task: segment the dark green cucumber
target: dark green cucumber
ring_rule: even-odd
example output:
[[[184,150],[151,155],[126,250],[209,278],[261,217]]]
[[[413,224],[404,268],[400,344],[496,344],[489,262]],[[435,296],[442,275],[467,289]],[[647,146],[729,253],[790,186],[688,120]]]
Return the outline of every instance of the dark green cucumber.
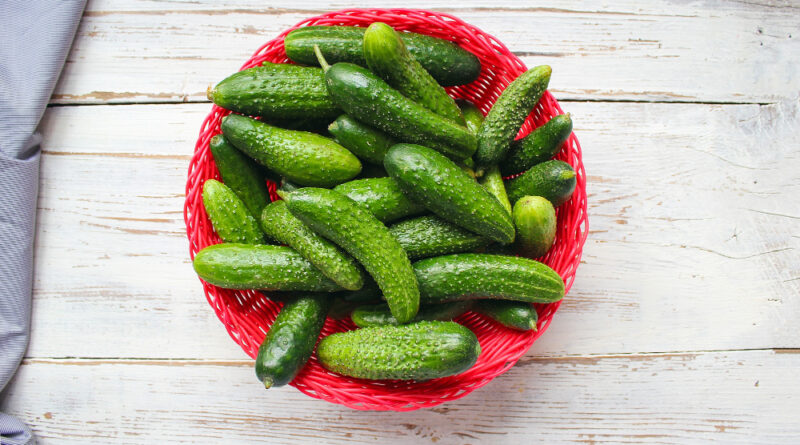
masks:
[[[255,364],[255,370],[257,377],[267,389],[287,384],[293,380],[309,359],[323,327],[330,304],[328,295],[310,294],[297,298],[285,304],[275,319],[259,349]]]
[[[504,244],[512,242],[514,238],[514,229],[511,217],[498,200],[453,162],[442,155],[426,147],[410,144],[398,144],[391,148],[384,160],[384,165],[387,171],[400,185],[403,192],[443,219],[486,237]]]
[[[575,171],[568,163],[558,160],[552,160],[537,164],[518,177],[505,181],[508,197],[512,204],[525,196],[540,196],[546,198],[557,208],[572,196],[577,183]]]
[[[382,301],[382,294],[380,289],[377,284],[370,278],[367,279],[364,285],[361,289],[354,291],[345,291],[338,294],[344,301],[355,303],[359,305],[377,303]]]
[[[472,133],[477,134],[485,118],[481,111],[472,102],[462,99],[456,100],[456,102],[461,110],[463,116],[467,127]]]
[[[289,212],[284,201],[276,201],[264,208],[261,217],[261,226],[266,234],[272,238],[295,249],[301,255],[313,264],[326,276],[344,288],[350,290],[358,290],[364,285],[363,273],[358,263],[334,244],[318,235],[301,221]]]
[[[391,313],[387,304],[381,302],[380,304],[359,306],[354,309],[351,314],[351,318],[354,324],[359,327],[363,327],[389,325],[396,325],[400,324]],[[411,322],[430,321],[449,321],[454,319],[461,315],[470,309],[472,301],[454,301],[440,304],[421,306],[417,314]]]
[[[488,245],[491,241],[481,236],[468,231],[434,216],[421,216],[421,217],[405,220],[392,225],[389,230],[402,246],[411,260],[454,253],[468,252]]]
[[[318,45],[326,59],[331,63],[348,62],[366,66],[363,52],[364,28],[341,26],[309,26],[294,30],[287,35],[284,42],[285,49],[288,57],[295,62],[307,65],[319,65],[314,53],[314,46]],[[473,54],[459,47],[452,42],[430,36],[413,33],[399,33],[408,50],[421,65],[443,86],[450,86],[466,84],[472,82],[480,75],[481,67],[479,59]]]
[[[476,136],[465,127],[438,115],[400,93],[376,75],[366,69],[350,63],[339,63],[325,68],[325,74],[328,90],[334,100],[347,114],[360,121],[381,130],[402,141],[424,144],[440,152],[457,161],[470,157],[476,151],[477,143]]]
[[[355,179],[379,178],[383,178],[388,177],[388,172],[387,174],[382,164],[378,165],[374,164],[365,164],[362,168],[361,173]]]
[[[553,158],[559,152],[562,145],[568,138],[572,131],[572,122],[571,117],[569,113],[562,115],[557,115],[542,126],[536,129],[523,139],[513,142],[508,157],[501,163],[502,175],[508,176],[523,172],[535,165]]]
[[[312,67],[303,67],[291,64],[276,64],[267,62],[263,65],[240,71],[228,77],[207,92],[208,98],[220,107],[243,114],[281,119],[335,118],[340,112],[327,92],[324,81],[324,75],[321,69]]]
[[[510,215],[512,211],[511,203],[509,201],[503,180],[498,167],[496,166],[491,166],[484,174],[479,183],[499,201]]]
[[[370,70],[382,78],[390,85],[407,97],[421,104],[437,114],[461,125],[466,125],[464,118],[460,110],[453,99],[408,51],[399,34],[390,26],[384,23],[378,22],[371,24],[364,33],[364,55],[366,63]]]
[[[381,222],[388,223],[407,216],[417,215],[425,212],[425,207],[405,195],[398,184],[394,179],[387,177],[382,178],[368,178],[351,181],[338,185],[334,189],[365,207]]]
[[[222,183],[213,179],[205,180],[202,193],[204,207],[216,232],[223,241],[231,243],[261,244],[265,242],[264,235],[255,219],[240,199],[232,190]]]
[[[383,159],[390,147],[397,143],[395,140],[386,134],[360,122],[347,115],[340,115],[328,128],[329,132],[335,137],[337,142],[349,150],[359,158],[366,162],[382,165]]]
[[[351,152],[327,138],[314,133],[288,130],[272,126],[244,116],[232,114],[222,120],[221,128],[226,138],[235,146],[266,167],[291,181],[300,185],[329,187],[351,179],[361,171],[361,163]]]
[[[288,210],[318,233],[334,242],[359,261],[379,286],[395,317],[402,323],[408,322],[415,316],[419,306],[419,294],[415,276],[407,255],[385,226],[366,209],[351,199],[336,191],[318,188],[304,188],[288,194],[287,204]]]
[[[474,158],[479,168],[485,168],[497,164],[504,159],[514,139],[526,118],[534,108],[547,88],[552,70],[549,66],[543,65],[531,69],[522,74],[510,84],[506,88],[491,108],[478,133],[478,147]]]
[[[209,246],[198,252],[193,261],[194,269],[200,278],[208,283],[219,287],[233,289],[258,289],[292,291],[331,292],[343,289],[324,275],[312,264],[291,248],[282,246],[225,243]]]
[[[501,300],[476,300],[473,310],[484,315],[505,326],[514,329],[524,331],[537,330],[538,313],[535,308],[529,303],[515,301]]]
[[[564,284],[560,276],[545,264],[525,258],[499,255],[463,253],[420,260],[413,265],[418,280],[422,304],[434,304],[451,301],[486,298],[500,299],[517,301],[547,303],[558,301],[564,296]]]
[[[554,242],[557,228],[555,210],[551,202],[541,196],[526,196],[516,201],[513,210],[513,218],[516,229],[515,247],[519,253],[530,258],[537,258],[546,254]]]
[[[458,374],[467,370],[476,362],[481,350],[480,345],[474,333],[467,328],[455,322],[428,321],[399,326],[378,326],[337,333],[322,339],[317,348],[317,355],[322,366],[331,371],[344,375],[359,378],[378,380],[392,379],[409,380],[426,380]]]
[[[253,217],[257,218],[261,211],[270,201],[268,190],[266,186],[264,174],[261,172],[261,168],[248,157],[242,153],[231,144],[221,134],[212,137],[209,145],[216,165],[224,182],[242,201],[248,209]]]

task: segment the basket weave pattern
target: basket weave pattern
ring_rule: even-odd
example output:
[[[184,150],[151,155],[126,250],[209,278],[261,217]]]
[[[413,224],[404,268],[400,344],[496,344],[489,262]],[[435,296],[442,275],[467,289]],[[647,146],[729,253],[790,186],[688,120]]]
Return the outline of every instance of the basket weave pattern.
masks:
[[[546,330],[559,303],[536,305],[539,315],[538,331],[521,332],[508,329],[480,315],[470,312],[456,319],[477,334],[482,350],[477,363],[464,374],[423,382],[393,381],[369,381],[340,376],[326,371],[314,356],[291,384],[307,395],[356,409],[404,411],[433,406],[465,396],[513,366],[518,360]],[[288,62],[283,43],[285,35],[295,28],[312,25],[336,25],[367,26],[376,21],[387,23],[396,29],[417,32],[453,41],[478,56],[482,65],[481,76],[472,84],[447,88],[451,96],[471,100],[486,114],[505,87],[527,68],[497,39],[450,15],[421,10],[397,9],[348,9],[325,14],[302,21],[259,48],[241,69],[257,66],[266,61],[280,63]],[[564,280],[567,292],[572,285],[588,230],[587,215],[586,180],[579,142],[572,134],[557,157],[573,166],[577,174],[577,186],[572,199],[557,209],[558,229],[555,244],[542,261],[557,271]],[[237,291],[219,288],[203,282],[204,291],[209,303],[231,336],[249,356],[255,358],[258,349],[281,306],[254,290]],[[191,257],[204,247],[220,242],[207,218],[202,202],[202,185],[208,178],[220,179],[209,148],[209,140],[220,131],[220,121],[230,112],[214,105],[202,125],[189,168],[184,212]],[[563,113],[556,100],[547,91],[521,129],[520,136],[543,124],[552,117]],[[333,320],[328,318],[323,329],[323,336],[356,328],[350,320]],[[275,200],[275,184],[268,183],[270,193]]]

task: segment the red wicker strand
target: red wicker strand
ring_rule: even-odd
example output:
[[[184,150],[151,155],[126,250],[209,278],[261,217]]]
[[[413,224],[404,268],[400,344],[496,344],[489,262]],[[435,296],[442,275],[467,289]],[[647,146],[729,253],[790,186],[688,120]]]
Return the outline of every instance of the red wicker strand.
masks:
[[[482,351],[477,363],[468,371],[459,375],[422,382],[396,381],[368,381],[341,376],[325,371],[314,357],[291,384],[307,395],[361,410],[383,410],[406,411],[432,406],[463,397],[512,367],[518,360],[547,329],[560,303],[536,305],[540,317],[537,332],[519,332],[505,328],[475,313],[468,313],[456,320],[471,329],[478,337]],[[348,9],[321,15],[305,20],[266,43],[243,65],[242,70],[265,62],[288,62],[282,41],[288,32],[299,27],[313,25],[343,25],[366,26],[375,21],[385,22],[397,29],[422,33],[453,41],[478,56],[482,64],[481,76],[471,84],[447,88],[452,97],[470,99],[486,114],[504,88],[526,69],[525,65],[495,38],[451,15],[421,10],[399,9]],[[579,142],[573,133],[556,156],[573,166],[577,173],[577,187],[572,199],[558,209],[558,230],[554,246],[541,260],[558,272],[564,280],[568,291],[572,285],[588,231],[586,179]],[[206,298],[231,336],[249,356],[255,357],[259,346],[281,307],[258,292],[226,290],[203,283]],[[220,132],[220,120],[230,112],[213,105],[203,124],[189,168],[184,212],[191,257],[204,247],[220,242],[213,230],[202,205],[201,189],[205,180],[219,176],[209,149],[209,139]],[[563,113],[556,100],[547,92],[521,128],[520,136],[543,124],[552,117]],[[322,336],[355,328],[350,320],[339,321],[327,319]],[[274,198],[275,184],[269,184],[270,191]]]

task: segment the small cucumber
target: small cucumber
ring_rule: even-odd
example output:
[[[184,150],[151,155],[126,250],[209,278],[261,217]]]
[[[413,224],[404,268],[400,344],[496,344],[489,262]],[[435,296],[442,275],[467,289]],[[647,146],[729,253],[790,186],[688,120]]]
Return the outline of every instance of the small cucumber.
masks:
[[[545,264],[525,258],[499,255],[463,253],[420,260],[413,265],[418,280],[422,304],[435,304],[450,301],[486,298],[545,303],[559,301],[564,295],[564,284],[560,276]]]
[[[270,201],[269,194],[261,168],[227,141],[223,135],[215,135],[210,142],[210,148],[216,165],[223,181],[243,202],[253,217],[257,218],[261,211]]]
[[[525,196],[540,196],[546,198],[556,207],[569,200],[573,193],[577,183],[575,171],[568,163],[558,160],[552,160],[537,164],[518,177],[505,181],[507,193],[512,204]]]
[[[361,163],[353,154],[330,139],[313,133],[281,129],[244,116],[232,114],[222,120],[221,128],[225,136],[232,144],[269,169],[300,185],[329,187],[351,179],[361,171]]]
[[[338,185],[334,189],[368,209],[381,222],[388,223],[407,216],[417,215],[425,212],[425,207],[405,195],[398,184],[394,179],[387,177],[381,178],[368,178],[351,181]]]
[[[515,301],[499,300],[476,300],[473,310],[484,315],[505,326],[514,329],[524,331],[537,330],[538,313],[535,308],[529,303]]]
[[[560,150],[562,145],[572,132],[572,122],[571,117],[569,113],[562,115],[557,115],[542,126],[536,129],[523,139],[513,142],[508,157],[501,164],[503,175],[508,176],[523,172],[535,165],[553,158]]]
[[[392,145],[396,144],[395,140],[386,134],[360,122],[347,115],[341,115],[328,127],[328,131],[335,137],[337,142],[349,150],[359,158],[366,162],[382,165],[383,159],[386,153]]]
[[[205,180],[202,194],[204,207],[216,232],[224,242],[232,243],[261,244],[265,243],[264,236],[255,219],[239,198],[232,190],[222,183],[213,179]]]
[[[324,75],[321,69],[288,64],[277,64],[267,62],[263,65],[240,71],[228,77],[207,92],[208,98],[220,107],[240,113],[268,118],[289,119],[326,118],[329,122],[341,112],[330,98],[324,83]]]
[[[384,160],[384,165],[387,171],[399,184],[404,193],[420,203],[441,218],[481,235],[504,244],[512,243],[514,236],[514,229],[511,217],[498,200],[453,162],[430,148],[411,144],[398,144],[391,148]]]
[[[484,116],[480,110],[472,102],[462,99],[456,100],[456,102],[461,110],[463,116],[465,120],[467,128],[474,134],[477,134],[484,120]]]
[[[402,246],[411,260],[454,253],[468,252],[488,245],[490,241],[486,238],[468,231],[434,216],[421,216],[421,217],[405,220],[392,225],[389,230]]]
[[[380,304],[359,306],[352,311],[351,318],[354,324],[359,327],[363,327],[389,325],[396,325],[400,324],[391,314],[387,304],[381,302]],[[445,303],[432,305],[422,306],[412,322],[429,321],[449,321],[461,315],[470,309],[472,301],[456,301]]]
[[[266,245],[254,245],[226,243],[209,246],[198,252],[193,261],[193,267],[199,277],[208,283],[219,287],[233,289],[256,289],[290,291],[329,292],[343,290],[337,284],[323,275],[318,269],[290,247]]]
[[[409,53],[400,36],[392,27],[384,23],[376,22],[369,26],[364,35],[364,55],[368,68],[407,97],[421,104],[437,114],[461,125],[466,125],[464,118],[460,110],[453,99],[447,93],[414,57]]]
[[[518,252],[530,258],[537,258],[546,254],[554,242],[557,228],[555,210],[551,202],[541,196],[524,196],[516,202],[513,209],[513,218],[516,229],[516,235],[515,246]]]
[[[309,26],[295,29],[287,35],[284,42],[285,49],[288,57],[295,62],[307,65],[319,65],[314,53],[314,46],[318,45],[326,59],[331,63],[350,62],[366,67],[363,46],[365,28],[342,26]],[[421,65],[443,86],[451,86],[467,84],[477,79],[480,74],[481,66],[479,59],[473,54],[461,48],[452,42],[430,36],[406,32],[399,33],[408,50]]]
[[[522,74],[506,87],[494,104],[481,127],[478,133],[478,148],[475,154],[475,161],[479,168],[486,168],[502,161],[526,118],[536,106],[548,85],[552,70],[549,66],[544,65],[530,69]]]
[[[332,190],[308,187],[288,194],[287,205],[288,210],[316,232],[334,242],[359,261],[376,282],[383,293],[395,317],[402,323],[408,322],[416,315],[419,305],[419,293],[415,275],[406,253],[384,225],[362,206],[339,192]]]
[[[287,384],[293,380],[309,359],[323,327],[330,304],[328,295],[310,294],[297,298],[287,303],[282,307],[259,349],[255,364],[255,370],[257,377],[267,389]]]
[[[475,334],[467,328],[455,322],[428,321],[399,326],[376,326],[334,334],[322,339],[317,348],[317,355],[322,366],[331,371],[350,377],[378,380],[394,379],[405,380],[426,380],[458,374],[465,371],[474,365],[481,351],[480,345]]]
[[[358,290],[364,285],[363,273],[358,263],[334,244],[318,235],[301,221],[289,212],[284,201],[276,201],[265,207],[261,216],[261,226],[266,234],[277,241],[288,245],[313,264],[326,276],[344,288],[350,290]]]
[[[498,167],[497,166],[493,166],[488,169],[480,180],[480,184],[488,191],[499,201],[510,215],[512,211],[511,203],[509,201],[503,180]]]

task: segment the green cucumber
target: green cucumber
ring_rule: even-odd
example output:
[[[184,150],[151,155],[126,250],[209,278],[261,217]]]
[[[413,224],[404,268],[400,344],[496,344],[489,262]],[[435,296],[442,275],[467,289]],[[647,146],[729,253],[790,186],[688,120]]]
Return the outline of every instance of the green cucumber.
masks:
[[[334,244],[318,235],[301,221],[290,213],[284,201],[276,201],[264,208],[261,217],[261,226],[266,234],[277,241],[291,247],[313,264],[326,276],[344,288],[350,290],[358,290],[364,285],[363,273],[358,263]]]
[[[310,358],[325,321],[330,304],[328,295],[310,294],[297,298],[285,304],[276,317],[259,349],[255,364],[255,370],[257,377],[267,389],[287,384],[292,381]]]
[[[360,122],[353,118],[347,115],[341,115],[328,127],[328,131],[335,137],[337,142],[349,150],[359,158],[366,162],[382,165],[383,159],[386,153],[392,145],[396,144],[395,140],[386,134]]]
[[[513,218],[516,229],[516,235],[515,246],[518,252],[530,258],[537,258],[546,254],[554,242],[557,228],[555,210],[551,202],[541,196],[524,196],[516,202],[513,209]]]
[[[533,131],[523,139],[513,142],[508,156],[501,164],[503,175],[510,176],[523,172],[535,165],[553,158],[559,152],[562,145],[569,137],[572,132],[572,124],[571,115],[567,114],[555,116],[542,126]]]
[[[511,203],[509,201],[503,180],[498,167],[496,166],[491,166],[484,174],[479,183],[498,200],[510,215],[512,211]]]
[[[476,300],[473,310],[484,315],[505,326],[514,329],[524,331],[537,330],[538,313],[535,308],[529,303],[515,301],[501,300]]]
[[[505,181],[507,193],[512,204],[525,196],[540,196],[546,198],[556,207],[569,200],[573,193],[577,183],[575,171],[568,163],[558,160],[552,160],[537,164],[518,177]]]
[[[364,33],[364,57],[370,70],[382,78],[390,85],[407,97],[419,103],[437,114],[461,125],[466,125],[464,118],[460,110],[453,99],[408,51],[398,33],[390,26],[384,23],[377,22],[370,25]]]
[[[322,339],[317,348],[317,355],[322,366],[331,371],[350,377],[379,380],[393,379],[406,380],[426,380],[458,374],[465,371],[474,365],[481,351],[480,345],[474,333],[467,328],[455,322],[426,321],[402,326],[376,326],[334,334]]]
[[[259,227],[257,222],[245,205],[233,191],[224,184],[213,179],[205,180],[202,193],[204,207],[215,231],[224,242],[252,244],[261,244],[265,242],[263,233]]]
[[[291,193],[287,196],[287,206],[289,211],[321,235],[334,242],[359,261],[376,282],[383,293],[395,317],[402,323],[410,321],[415,315],[419,306],[419,291],[414,273],[406,253],[384,225],[367,210],[356,202],[337,191],[318,188],[304,188]]]
[[[265,181],[265,177],[258,165],[232,145],[221,134],[212,137],[209,146],[223,182],[241,199],[253,217],[257,218],[261,211],[270,201],[269,193]]]
[[[358,304],[359,305],[375,303],[383,301],[381,291],[377,284],[370,278],[367,279],[364,285],[361,289],[354,291],[345,291],[338,294],[344,301]]]
[[[355,179],[380,178],[384,178],[388,176],[388,175],[382,165],[370,164],[365,164],[362,169],[361,173]]]
[[[434,216],[421,216],[421,217],[405,220],[392,225],[389,230],[402,246],[411,260],[454,253],[469,252],[486,246],[490,243],[488,239],[468,231]]]
[[[327,93],[324,81],[324,75],[321,69],[288,64],[277,64],[267,62],[263,65],[239,71],[223,80],[207,93],[209,99],[222,108],[249,115],[280,119],[291,119],[324,118],[329,120],[334,118],[341,112]]]
[[[475,104],[467,100],[459,99],[456,102],[461,110],[463,116],[465,120],[467,128],[474,134],[477,134],[485,118],[481,111],[477,107]]]
[[[329,187],[351,179],[361,171],[361,163],[353,154],[330,139],[313,133],[281,129],[244,116],[232,114],[223,118],[221,126],[224,135],[232,144],[269,169],[300,185]]]
[[[351,181],[338,185],[334,189],[368,209],[381,222],[388,223],[407,216],[417,215],[425,212],[425,207],[405,195],[398,184],[394,179],[387,177],[381,178],[368,178]]]
[[[472,301],[454,301],[440,304],[421,306],[417,314],[411,322],[430,321],[436,320],[441,321],[449,321],[454,319],[461,315],[470,309]],[[363,327],[387,325],[396,325],[400,324],[392,315],[386,303],[360,306],[354,309],[351,314],[351,318],[354,324],[359,327]]]
[[[193,267],[198,276],[208,283],[219,287],[233,289],[257,289],[291,291],[332,292],[343,289],[321,273],[318,269],[290,247],[266,245],[254,245],[225,243],[209,246],[198,252],[193,261]]]
[[[402,190],[412,198],[443,219],[503,244],[511,243],[514,238],[514,229],[511,217],[498,200],[453,162],[430,148],[411,144],[398,144],[391,148],[384,160],[384,165],[388,173],[399,183]]]
[[[295,62],[307,65],[319,65],[314,53],[314,46],[318,45],[325,57],[330,63],[349,62],[366,67],[363,50],[365,28],[342,26],[310,26],[295,29],[287,35],[284,42],[285,49],[288,57]],[[452,42],[425,35],[405,32],[400,35],[408,50],[421,65],[443,86],[463,85],[474,81],[480,75],[481,67],[479,59],[473,54],[461,48]]]
[[[564,284],[560,276],[545,264],[525,258],[500,255],[464,253],[424,259],[416,262],[413,266],[418,280],[422,304],[434,304],[451,301],[486,298],[500,299],[517,301],[547,303],[558,301],[564,296]]]
[[[530,69],[522,74],[505,88],[490,110],[478,133],[478,148],[475,154],[475,161],[479,168],[486,168],[502,161],[526,118],[536,106],[548,85],[552,70],[549,66],[544,65]]]

